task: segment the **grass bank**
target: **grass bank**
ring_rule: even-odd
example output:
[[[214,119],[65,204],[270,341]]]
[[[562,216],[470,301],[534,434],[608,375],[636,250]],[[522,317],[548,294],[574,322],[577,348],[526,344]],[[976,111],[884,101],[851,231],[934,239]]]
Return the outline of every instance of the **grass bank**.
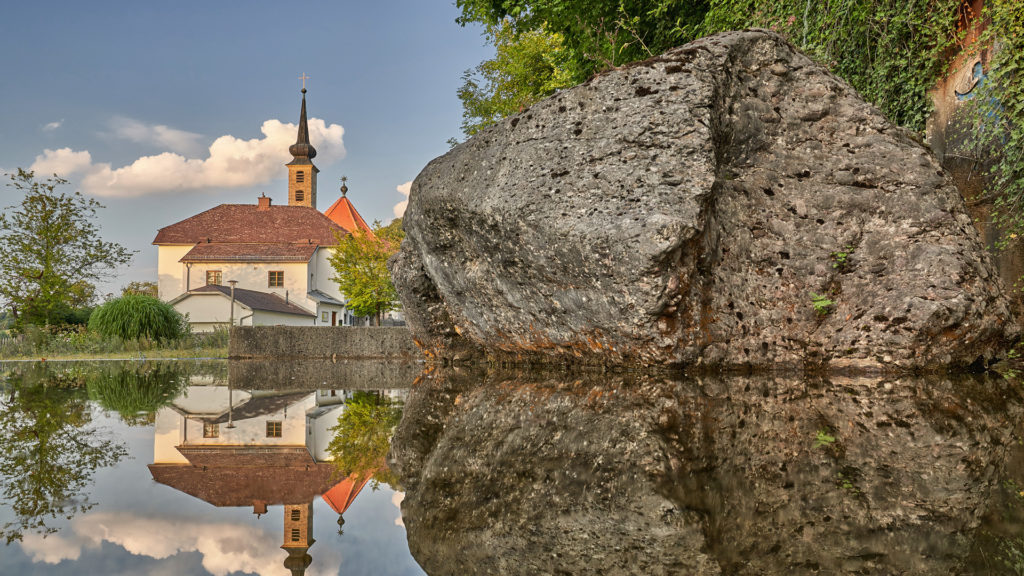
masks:
[[[201,334],[191,334],[179,339],[158,341],[145,339],[133,340],[124,340],[114,337],[105,337],[81,328],[62,328],[50,329],[30,326],[21,335],[12,335],[0,338],[0,360],[55,360],[116,359],[133,360],[151,358],[227,358],[229,336],[227,329]]]

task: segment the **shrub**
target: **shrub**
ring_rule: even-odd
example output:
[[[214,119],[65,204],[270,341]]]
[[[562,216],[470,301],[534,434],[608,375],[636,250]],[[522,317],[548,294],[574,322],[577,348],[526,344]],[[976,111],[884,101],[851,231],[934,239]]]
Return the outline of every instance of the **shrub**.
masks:
[[[183,336],[183,317],[168,304],[154,297],[142,294],[127,294],[121,297],[111,300],[97,308],[92,314],[89,321],[89,329],[97,332],[106,337],[115,336],[124,340],[136,340],[142,338],[161,340],[177,339]]]

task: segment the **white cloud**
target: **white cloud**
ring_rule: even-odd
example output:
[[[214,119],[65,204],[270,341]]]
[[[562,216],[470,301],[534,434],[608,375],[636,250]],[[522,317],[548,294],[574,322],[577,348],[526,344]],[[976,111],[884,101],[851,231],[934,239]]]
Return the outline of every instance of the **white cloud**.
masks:
[[[392,504],[397,508],[399,512],[398,517],[394,521],[394,525],[404,527],[404,523],[403,518],[401,512],[401,504],[405,496],[405,492],[396,492],[392,495],[391,500]]]
[[[284,165],[292,159],[287,149],[295,141],[297,126],[274,119],[265,121],[261,127],[262,137],[246,140],[225,134],[210,143],[206,159],[192,158],[171,152],[142,157],[123,167],[115,168],[109,163],[93,163],[88,151],[75,151],[68,148],[46,150],[35,159],[32,169],[43,174],[56,173],[63,177],[76,180],[83,192],[102,197],[134,197],[153,194],[166,194],[215,188],[247,187],[266,183],[284,174]],[[329,165],[345,157],[346,152],[343,141],[344,129],[340,124],[328,124],[322,119],[313,118],[309,120],[310,139],[318,152],[316,163],[321,166]]]
[[[133,119],[122,117],[116,117],[111,122],[112,136],[138,143],[151,145],[186,155],[195,155],[201,153],[203,135],[176,129],[163,125],[149,125]]]
[[[46,536],[34,533],[25,533],[20,546],[24,553],[31,557],[32,561],[36,563],[57,564],[64,560],[77,560],[81,554],[83,543],[72,535],[69,539],[59,534],[51,534]]]
[[[42,131],[53,131],[61,127],[65,119],[61,119],[61,120],[48,123],[42,127]]]
[[[408,204],[408,200],[411,190],[412,181],[409,181],[396,187],[396,190],[406,198],[393,207],[393,212],[396,218],[403,217],[403,216]]]
[[[255,529],[250,525],[220,522],[205,522],[190,518],[168,519],[140,517],[124,512],[89,513],[72,521],[71,531],[65,535],[51,535],[47,538],[26,535],[22,543],[23,550],[32,557],[32,561],[54,564],[66,559],[75,560],[80,557],[82,549],[100,546],[104,541],[118,545],[133,554],[160,560],[182,553],[198,552],[202,557],[202,567],[215,576],[224,576],[238,572],[268,576],[279,574],[286,555],[279,547],[282,536],[280,524],[268,525],[268,530]],[[312,552],[315,558],[307,574],[337,574],[341,564],[340,553],[326,546]]]
[[[65,177],[71,174],[89,170],[92,165],[91,154],[87,151],[74,151],[69,148],[63,148],[56,150],[45,150],[44,155],[37,156],[30,169],[40,175],[47,176],[54,174]]]

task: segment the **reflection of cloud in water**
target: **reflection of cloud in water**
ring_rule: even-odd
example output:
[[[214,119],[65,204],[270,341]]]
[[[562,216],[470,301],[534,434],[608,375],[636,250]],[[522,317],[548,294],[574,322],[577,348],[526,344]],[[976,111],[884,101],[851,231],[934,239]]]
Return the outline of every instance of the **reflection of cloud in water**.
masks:
[[[64,560],[77,560],[81,554],[82,545],[86,544],[73,535],[69,538],[59,534],[53,534],[46,536],[34,533],[26,533],[21,543],[21,548],[26,555],[30,556],[33,562],[38,563],[57,564]]]
[[[47,538],[26,535],[21,547],[34,561],[55,564],[65,559],[74,560],[79,558],[83,548],[99,547],[104,541],[119,545],[132,554],[151,557],[158,560],[168,558],[180,553],[197,552],[201,554],[203,567],[215,576],[239,572],[264,576],[280,576],[286,555],[280,548],[280,534],[278,530],[266,530],[241,524],[207,522],[203,523],[188,519],[169,519],[141,518],[125,512],[104,512],[84,515],[73,521],[70,530],[61,535],[52,535]],[[315,560],[306,572],[311,575],[322,574],[337,574],[341,563],[340,553],[325,546],[310,550]]]
[[[392,495],[391,500],[392,504],[398,509],[399,513],[398,517],[394,521],[394,525],[404,527],[404,524],[401,513],[401,504],[405,496],[405,492],[396,492]]]

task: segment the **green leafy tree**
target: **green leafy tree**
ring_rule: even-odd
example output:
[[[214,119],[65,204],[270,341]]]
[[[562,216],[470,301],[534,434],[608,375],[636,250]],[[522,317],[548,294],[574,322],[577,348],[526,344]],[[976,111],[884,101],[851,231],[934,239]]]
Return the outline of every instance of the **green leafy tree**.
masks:
[[[28,366],[7,375],[0,400],[0,492],[3,504],[13,512],[13,520],[2,524],[3,536],[8,544],[21,539],[26,532],[48,534],[57,529],[46,524],[54,519],[69,519],[92,508],[94,504],[88,500],[87,490],[97,469],[114,465],[128,453],[123,445],[109,438],[93,426],[82,375],[73,373],[58,373],[44,364]]]
[[[361,475],[374,474],[374,489],[383,482],[397,489],[399,485],[397,478],[387,465],[386,458],[394,430],[397,426],[402,414],[402,405],[378,392],[357,391],[345,404],[345,410],[339,418],[338,425],[331,429],[335,434],[328,446],[328,451],[334,459],[334,464],[341,474],[346,476],[354,474]]]
[[[404,236],[401,218],[397,218],[385,227],[378,221],[374,222],[373,233],[357,230],[348,235],[338,235],[336,248],[328,260],[335,274],[332,278],[348,300],[347,307],[357,316],[372,316],[379,326],[385,312],[397,309],[400,304],[386,264],[389,257],[397,252]]]
[[[156,298],[158,297],[158,286],[156,282],[150,281],[133,281],[122,288],[122,296],[130,294],[141,294],[150,296]]]
[[[467,137],[507,116],[516,113],[553,93],[558,89],[576,84],[564,68],[561,36],[534,29],[517,35],[510,24],[503,22],[487,26],[487,39],[495,45],[497,54],[494,59],[485,61],[472,70],[467,70],[463,76],[463,84],[457,92],[463,106],[462,130]]]
[[[104,303],[94,310],[89,320],[89,329],[108,337],[112,336],[127,340],[136,340],[142,338],[157,340],[174,340],[187,334],[187,324],[184,318],[170,305],[154,297],[143,294],[127,294]]]
[[[572,2],[564,0],[455,0],[462,13],[458,22],[464,25],[473,22],[490,26],[507,21],[516,34],[539,31],[561,37],[563,70],[576,84],[583,81],[598,71],[655,55],[669,48],[694,38],[711,2],[707,0],[596,0],[584,2]]]
[[[944,71],[944,51],[956,44],[959,0],[841,0],[829,2],[795,2],[791,0],[597,0],[590,2],[566,2],[562,0],[456,0],[462,12],[459,23],[477,22],[489,26],[504,22],[518,35],[540,32],[556,35],[563,41],[557,50],[562,74],[577,84],[599,71],[660,54],[670,48],[709,34],[734,29],[761,27],[774,29],[851,83],[863,95],[896,122],[922,131],[932,104],[927,92]],[[499,57],[484,63],[501,68],[506,66]],[[498,37],[489,35],[498,48]]]
[[[78,298],[80,302],[92,282],[108,276],[118,267],[131,261],[132,253],[118,244],[101,240],[94,218],[101,205],[77,192],[66,194],[56,188],[69,182],[58,177],[37,181],[32,172],[19,169],[16,174],[11,174],[9,186],[24,194],[20,204],[8,207],[0,216],[0,299],[4,301],[18,325],[58,323]]]

